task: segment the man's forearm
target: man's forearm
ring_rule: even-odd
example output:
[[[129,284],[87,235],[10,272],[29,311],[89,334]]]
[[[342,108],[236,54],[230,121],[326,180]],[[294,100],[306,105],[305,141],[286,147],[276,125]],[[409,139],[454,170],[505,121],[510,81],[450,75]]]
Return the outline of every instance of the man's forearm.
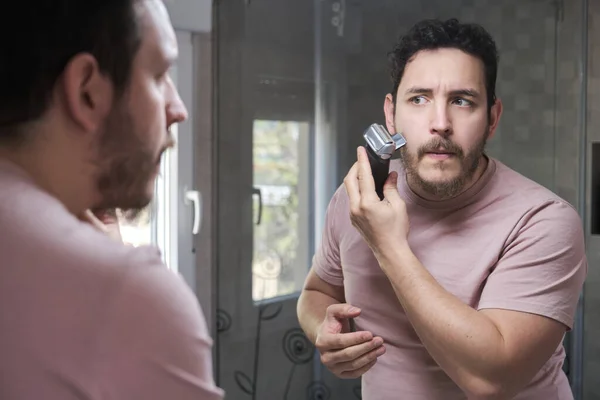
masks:
[[[407,245],[405,248],[394,250],[378,257],[382,268],[388,277],[404,310],[418,335],[433,358],[464,390],[482,393],[494,391],[496,383],[502,380],[504,367],[503,360],[503,337],[492,321],[445,290],[429,273],[414,255]]]
[[[316,336],[320,326],[322,324],[325,317],[327,308],[331,305],[340,303],[339,301],[330,296],[315,290],[308,290],[304,289],[299,299],[297,305],[297,311],[300,325],[310,341],[314,344],[316,340]]]

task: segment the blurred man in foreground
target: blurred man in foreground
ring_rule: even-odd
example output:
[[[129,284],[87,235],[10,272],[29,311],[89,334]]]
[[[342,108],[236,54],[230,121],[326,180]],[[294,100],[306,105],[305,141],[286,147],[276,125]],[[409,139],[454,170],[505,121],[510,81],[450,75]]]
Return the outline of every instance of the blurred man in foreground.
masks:
[[[219,400],[224,394],[212,381],[211,342],[197,299],[181,278],[166,268],[157,249],[127,247],[100,230],[104,214],[88,210],[141,209],[151,201],[162,154],[174,144],[168,128],[186,119],[187,111],[168,73],[178,54],[177,40],[162,0],[35,0],[16,3],[2,14],[0,33],[0,216],[0,399],[138,399]],[[14,26],[27,27],[17,37],[7,29]]]

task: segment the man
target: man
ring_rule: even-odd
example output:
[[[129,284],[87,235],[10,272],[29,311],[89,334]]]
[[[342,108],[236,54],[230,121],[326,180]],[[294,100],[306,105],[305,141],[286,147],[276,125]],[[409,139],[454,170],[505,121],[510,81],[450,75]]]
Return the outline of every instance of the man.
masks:
[[[503,107],[495,95],[497,49],[490,35],[479,26],[434,20],[418,23],[404,36],[391,54],[394,91],[386,96],[384,109],[387,127],[391,132],[403,132],[407,142],[384,187],[385,200],[379,201],[364,148],[358,148],[358,160],[329,204],[323,237],[298,305],[299,323],[320,351],[322,362],[340,378],[362,377],[364,400],[408,399],[573,399],[562,367],[565,353],[561,342],[566,330],[572,328],[574,312],[587,269],[581,222],[575,210],[564,200],[483,153],[486,141],[495,133]],[[350,319],[355,319],[356,332],[350,332]]]
[[[175,34],[162,0],[36,0],[15,3],[4,15],[0,30],[0,175],[0,355],[0,399],[179,399],[223,399],[223,392],[215,386],[212,375],[211,350],[212,343],[195,296],[181,278],[167,269],[154,248],[130,248],[97,229],[109,214],[88,210],[140,209],[150,203],[162,153],[174,144],[168,129],[188,116],[168,72],[178,53]],[[16,36],[7,29],[14,25],[26,28]]]

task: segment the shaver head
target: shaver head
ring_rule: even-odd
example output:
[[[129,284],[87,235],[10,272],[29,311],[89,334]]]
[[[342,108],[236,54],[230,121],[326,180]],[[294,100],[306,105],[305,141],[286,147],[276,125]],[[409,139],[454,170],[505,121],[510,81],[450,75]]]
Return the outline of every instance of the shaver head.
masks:
[[[386,129],[386,128],[379,124],[373,124],[364,132],[363,136],[369,147],[382,159],[387,159],[391,158],[394,152],[406,144],[405,138],[399,133],[395,133],[394,135],[390,135]]]

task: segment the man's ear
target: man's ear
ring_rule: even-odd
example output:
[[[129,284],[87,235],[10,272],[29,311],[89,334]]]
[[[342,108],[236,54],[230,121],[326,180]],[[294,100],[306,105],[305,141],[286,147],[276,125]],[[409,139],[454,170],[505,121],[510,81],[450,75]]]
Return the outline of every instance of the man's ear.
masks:
[[[490,108],[489,125],[489,130],[488,139],[491,139],[494,135],[498,126],[503,110],[503,105],[500,99],[496,99],[495,104]]]
[[[89,54],[81,54],[76,56],[67,64],[62,77],[61,86],[66,111],[73,123],[77,124],[84,132],[93,132],[98,130],[111,109],[113,101],[114,92],[111,80],[101,72],[95,57]]]
[[[387,94],[385,98],[384,105],[384,110],[386,125],[388,132],[392,134],[396,133],[395,118],[395,107],[394,100],[391,94]]]

